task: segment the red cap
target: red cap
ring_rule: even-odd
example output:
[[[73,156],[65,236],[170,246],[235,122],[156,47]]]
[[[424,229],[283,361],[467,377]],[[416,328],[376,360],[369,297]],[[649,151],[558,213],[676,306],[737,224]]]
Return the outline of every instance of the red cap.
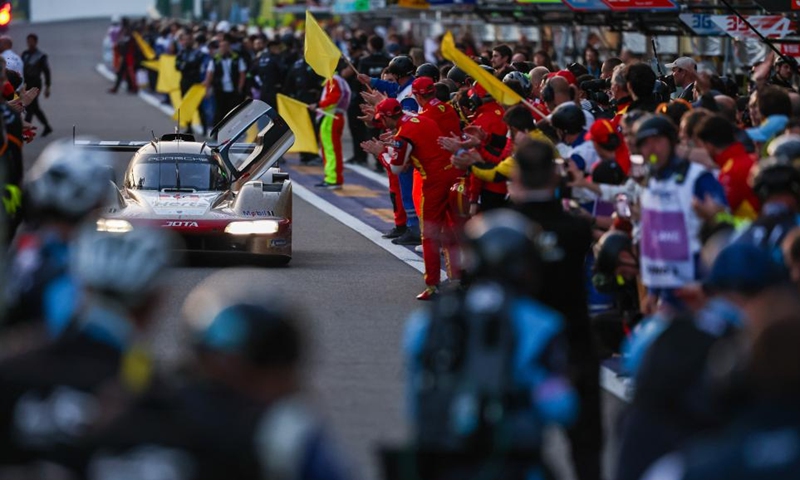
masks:
[[[425,95],[430,94],[435,92],[434,81],[429,77],[418,77],[413,81],[412,86],[412,94]]]
[[[606,119],[599,119],[594,122],[585,136],[585,140],[593,140],[601,144],[608,144],[611,137],[619,135],[616,129],[610,121]]]
[[[10,82],[6,81],[4,85],[3,83],[2,90],[2,96],[9,100],[13,99],[15,90],[13,86]]]
[[[393,98],[386,98],[376,105],[375,110],[375,120],[380,121],[384,117],[394,117],[402,114],[402,107],[399,101]]]
[[[480,98],[484,98],[489,97],[489,95],[485,88],[476,82],[475,82],[471,89],[468,91],[468,95],[471,96],[476,95]]]
[[[557,72],[552,76],[554,76],[561,77],[567,80],[570,85],[576,85],[577,81],[575,75],[571,72],[568,70],[561,70]]]

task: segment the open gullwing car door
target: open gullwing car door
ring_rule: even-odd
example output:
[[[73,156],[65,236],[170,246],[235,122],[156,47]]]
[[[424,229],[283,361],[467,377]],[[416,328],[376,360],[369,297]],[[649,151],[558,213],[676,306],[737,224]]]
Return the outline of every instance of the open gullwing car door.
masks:
[[[222,159],[233,174],[235,181],[232,189],[236,190],[249,180],[256,180],[277,162],[294,143],[294,134],[286,123],[271,106],[260,100],[248,99],[231,111],[211,132],[211,136],[215,138],[218,151]],[[245,144],[252,148],[236,148]]]

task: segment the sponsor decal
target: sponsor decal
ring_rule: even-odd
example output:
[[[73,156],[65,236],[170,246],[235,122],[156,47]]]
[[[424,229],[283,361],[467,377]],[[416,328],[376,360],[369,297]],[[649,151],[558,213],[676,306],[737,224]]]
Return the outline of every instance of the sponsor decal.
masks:
[[[268,210],[244,210],[242,213],[243,216],[255,217],[259,217],[274,216],[274,211]]]
[[[196,221],[167,221],[161,226],[169,228],[198,228],[199,226]]]
[[[280,247],[284,247],[288,245],[288,241],[285,239],[272,239],[270,242],[270,246],[273,247],[279,248]]]

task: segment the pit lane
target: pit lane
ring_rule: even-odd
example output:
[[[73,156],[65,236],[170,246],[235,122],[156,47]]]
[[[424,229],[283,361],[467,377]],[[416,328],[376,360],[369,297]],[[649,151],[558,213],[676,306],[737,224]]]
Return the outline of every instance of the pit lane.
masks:
[[[378,443],[401,440],[406,433],[403,411],[404,371],[400,354],[400,345],[405,317],[419,305],[413,297],[423,289],[422,275],[378,246],[296,195],[294,201],[293,260],[288,268],[242,268],[240,260],[231,268],[224,256],[216,255],[189,267],[174,269],[165,281],[163,300],[157,315],[158,325],[152,335],[153,349],[164,365],[172,367],[182,360],[184,335],[179,322],[181,305],[191,288],[212,275],[222,286],[262,285],[265,291],[279,291],[306,312],[314,350],[309,366],[309,384],[336,436],[342,440],[341,449],[351,461],[359,478],[380,478],[374,452]],[[105,93],[111,84],[94,70],[101,58],[101,44],[109,23],[106,19],[30,25],[13,24],[10,31],[17,53],[23,50],[27,33],[38,33],[40,48],[49,55],[53,76],[52,96],[40,101],[56,132],[49,138],[36,140],[25,148],[25,163],[28,168],[48,142],[57,138],[71,138],[74,124],[79,135],[88,135],[105,140],[145,140],[174,130],[175,124],[162,113],[122,89],[115,96]],[[548,453],[563,478],[573,478],[565,465],[569,450],[560,434],[549,436]],[[606,426],[611,427],[620,402],[604,392]],[[120,179],[129,157],[114,153],[113,167]],[[607,449],[607,460],[611,460],[612,447]],[[349,148],[349,138],[343,142]]]

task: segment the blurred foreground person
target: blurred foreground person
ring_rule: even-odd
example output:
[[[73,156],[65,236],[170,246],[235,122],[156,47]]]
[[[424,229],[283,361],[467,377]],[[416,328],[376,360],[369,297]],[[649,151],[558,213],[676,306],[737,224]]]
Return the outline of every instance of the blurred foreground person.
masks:
[[[564,317],[566,338],[569,348],[569,373],[580,399],[580,416],[568,432],[573,460],[579,480],[598,480],[601,472],[602,432],[600,401],[599,364],[588,314],[585,275],[585,261],[592,243],[591,223],[588,219],[566,212],[558,195],[565,193],[560,188],[561,178],[557,170],[553,147],[545,142],[526,139],[519,145],[515,154],[517,168],[513,170],[509,193],[516,210],[542,227],[542,240],[551,247],[543,259],[542,274],[544,281],[538,298],[549,307],[559,312]]]
[[[540,277],[542,256],[538,249],[537,227],[516,212],[502,209],[486,213],[466,225],[468,286],[465,290],[444,294],[431,307],[412,316],[406,330],[405,347],[409,365],[409,396],[414,432],[413,448],[407,451],[383,453],[388,478],[455,479],[483,478],[502,479],[544,478],[545,468],[541,460],[542,432],[547,424],[570,424],[577,412],[577,397],[566,376],[566,346],[563,339],[564,321],[561,315],[529,297],[532,286],[534,290],[546,280]]]
[[[741,375],[751,403],[739,413],[729,427],[718,435],[693,442],[657,462],[643,478],[647,480],[688,480],[693,479],[714,480],[718,479],[735,480],[786,480],[800,478],[800,415],[796,407],[800,399],[800,348],[800,318],[795,303],[793,311],[782,311],[777,315],[756,334]],[[796,290],[789,294],[796,297]]]
[[[101,392],[112,388],[133,393],[145,387],[149,381],[151,371],[148,357],[137,344],[140,336],[149,327],[159,288],[171,255],[172,246],[161,230],[140,229],[120,234],[95,231],[93,226],[80,234],[75,242],[70,260],[70,271],[83,290],[78,308],[67,330],[53,343],[0,363],[0,466],[19,465],[42,459],[56,460],[94,427],[109,404],[100,400]],[[2,473],[9,473],[5,466]]]
[[[186,375],[148,393],[85,443],[80,462],[72,465],[83,476],[95,479],[145,478],[178,480],[199,479],[317,479],[336,480],[345,478],[340,456],[334,452],[317,416],[313,413],[302,395],[301,365],[305,356],[305,341],[297,318],[276,295],[265,295],[263,290],[229,294],[212,277],[188,296],[184,308],[193,350],[193,362]],[[168,473],[154,476],[154,471]]]
[[[109,159],[102,153],[79,149],[64,141],[48,145],[27,175],[23,190],[25,217],[23,227],[12,245],[4,293],[6,305],[5,325],[47,320],[51,333],[61,329],[74,308],[69,304],[77,299],[74,283],[68,280],[69,244],[82,222],[92,220],[112,190],[107,163]]]

